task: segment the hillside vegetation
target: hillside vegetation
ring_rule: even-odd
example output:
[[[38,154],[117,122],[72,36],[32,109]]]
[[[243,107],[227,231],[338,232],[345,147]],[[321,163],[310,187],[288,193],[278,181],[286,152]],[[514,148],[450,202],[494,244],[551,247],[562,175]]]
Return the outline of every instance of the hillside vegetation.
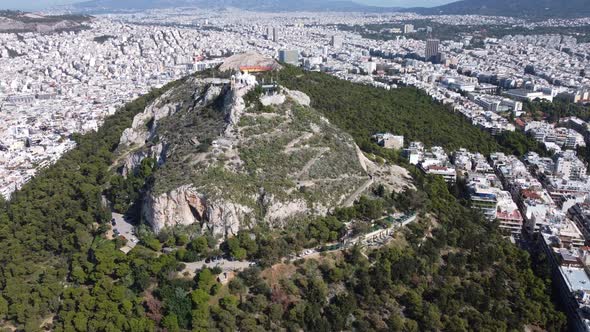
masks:
[[[94,330],[104,330],[116,320],[121,320],[134,325],[134,320],[126,321],[124,314],[118,311],[120,306],[128,305],[122,302],[125,297],[132,309],[141,310],[140,304],[129,297],[127,287],[115,286],[116,280],[129,273],[128,258],[115,249],[115,243],[103,240],[102,236],[108,226],[111,213],[101,203],[101,193],[109,178],[109,166],[123,130],[131,125],[132,118],[165,90],[180,82],[175,82],[160,90],[156,90],[128,104],[107,120],[99,130],[76,138],[78,146],[63,156],[56,164],[41,172],[12,197],[11,201],[1,206],[0,215],[0,319],[7,319],[21,329],[35,330],[46,316],[76,308],[75,302],[59,301],[62,296],[90,296],[91,290],[96,298],[93,300],[94,316],[83,319],[93,319]],[[99,309],[103,305],[109,310],[108,314]],[[73,316],[59,319],[75,320]],[[123,270],[115,271],[118,266],[124,266]],[[64,280],[69,287],[66,292]]]
[[[77,137],[78,146],[30,182],[0,209],[0,325],[27,331],[37,331],[45,319],[46,328],[55,331],[212,331],[325,331],[344,330],[377,331],[521,331],[526,323],[555,331],[563,330],[564,316],[553,308],[544,282],[532,273],[529,256],[501,237],[495,224],[486,223],[479,214],[460,205],[441,179],[415,175],[417,189],[398,194],[381,191],[372,199],[361,198],[353,207],[335,210],[327,218],[310,218],[307,223],[276,232],[260,227],[243,230],[220,248],[236,258],[256,259],[261,267],[248,268],[225,286],[214,279],[219,270],[202,269],[194,275],[180,273],[188,262],[219,253],[210,237],[184,228],[171,229],[156,236],[140,227],[141,242],[128,256],[120,252],[121,240],[110,241],[103,238],[111,216],[101,203],[101,195],[110,178],[109,169],[122,132],[131,125],[132,118],[150,102],[180,81],[142,97],[119,110],[98,132]],[[378,130],[403,130],[410,138],[435,144],[444,134],[450,137],[442,142],[448,147],[461,146],[484,151],[498,145],[482,132],[475,130],[413,89],[404,89],[386,98],[395,108],[384,108],[384,115],[355,109],[366,103],[365,111],[383,91],[343,82],[315,73],[311,81],[297,72],[287,71],[279,75],[288,86],[298,84],[311,95],[314,106],[335,123],[350,131],[360,144],[370,149],[366,134]],[[394,208],[401,211],[417,210],[420,214],[419,221],[397,236],[394,244],[362,254],[358,249],[324,258],[276,265],[281,257],[315,244],[331,242],[342,234],[344,221],[356,220],[367,223]],[[362,100],[353,106],[335,97],[349,94]],[[176,252],[162,253],[162,245],[177,248]],[[323,81],[333,84],[332,90],[321,88]],[[411,120],[411,112],[417,112],[417,120]],[[335,99],[341,104],[330,106]]]
[[[216,152],[211,143],[223,136],[226,126],[224,122],[223,105],[210,105],[202,109],[198,107],[188,108],[162,120],[158,128],[157,140],[166,142],[170,150],[165,165],[155,173],[154,192],[158,194],[165,193],[187,183],[191,183],[210,197],[228,198],[254,208],[257,204],[256,198],[261,187],[268,194],[283,200],[303,199],[308,201],[310,207],[314,204],[334,204],[341,200],[341,196],[353,191],[368,179],[357,159],[353,141],[350,137],[324,121],[314,109],[300,105],[288,98],[282,104],[262,106],[258,100],[260,91],[252,91],[247,98],[252,99],[240,117],[236,129],[238,136],[232,149],[224,152]],[[298,182],[310,184],[305,192],[296,190]],[[201,143],[197,148],[188,137]],[[218,99],[225,98],[223,94]]]
[[[450,151],[462,148],[487,155],[498,150],[521,155],[528,150],[542,152],[544,148],[533,139],[519,132],[508,132],[495,137],[473,125],[461,115],[442,105],[433,102],[427,94],[415,88],[406,87],[390,90],[379,89],[338,79],[328,75],[314,72],[307,72],[291,66],[279,72],[278,78],[280,83],[288,88],[302,91],[311,97],[313,107],[321,111],[332,122],[352,135],[363,150],[372,151],[377,149],[370,136],[378,132],[391,132],[405,137],[406,142],[420,141],[428,146],[439,145]]]
[[[472,36],[474,37],[466,49],[479,48],[484,46],[483,41],[486,38],[502,38],[506,36],[523,35],[540,35],[557,34],[574,37],[578,43],[587,43],[590,39],[590,25],[568,26],[543,26],[532,29],[521,26],[509,26],[501,24],[473,25],[457,25],[440,23],[431,19],[422,18],[404,21],[405,24],[412,24],[417,30],[408,37],[419,40],[426,40],[434,37],[441,40],[450,40],[461,41],[464,36]],[[353,25],[339,24],[334,26],[340,30],[345,31],[354,31],[360,34],[364,38],[379,40],[394,40],[403,34],[401,32],[397,33],[392,33],[390,29],[399,27],[399,23],[373,23],[361,25]],[[426,27],[432,27],[433,34],[428,33]]]
[[[408,11],[412,11],[427,15],[487,15],[517,17],[532,18],[563,17],[561,18],[584,17],[590,15],[590,9],[586,0],[520,0],[516,1],[510,0],[462,0],[440,6],[429,8],[420,8],[408,9]]]

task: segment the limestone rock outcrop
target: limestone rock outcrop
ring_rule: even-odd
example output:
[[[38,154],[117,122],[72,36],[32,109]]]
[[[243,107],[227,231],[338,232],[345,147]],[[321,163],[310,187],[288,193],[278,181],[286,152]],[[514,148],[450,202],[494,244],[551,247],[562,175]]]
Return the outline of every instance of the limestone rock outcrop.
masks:
[[[177,103],[169,104],[164,101],[169,98],[171,91],[158,98],[154,103],[151,103],[143,112],[136,115],[130,128],[125,129],[121,137],[119,145],[123,147],[141,147],[153,136],[156,131],[158,121],[165,117],[172,115],[179,110],[179,104]]]
[[[157,102],[135,118],[133,125],[124,138],[125,142],[143,139],[152,144],[155,137],[167,144],[164,149],[142,149],[130,154],[124,168],[127,173],[136,168],[143,158],[158,156],[165,162],[161,172],[157,172],[154,185],[143,200],[142,217],[157,232],[167,227],[199,223],[203,229],[222,236],[235,235],[240,228],[248,227],[250,222],[263,222],[274,227],[284,227],[290,220],[311,215],[325,215],[330,207],[335,206],[357,191],[369,177],[358,157],[353,140],[349,135],[342,133],[318,113],[309,108],[310,98],[303,93],[286,89],[277,94],[260,96],[261,102],[278,111],[274,113],[260,113],[246,104],[245,96],[255,88],[250,83],[231,84],[202,80],[190,106],[177,104],[168,105]],[[279,149],[275,158],[256,160],[266,149]],[[173,119],[174,126],[159,124],[166,117]],[[299,166],[289,165],[289,159],[297,162]],[[246,169],[257,166],[254,174]],[[265,184],[266,177],[274,177],[269,183]],[[146,126],[145,122],[152,122],[151,126]]]
[[[203,229],[207,229],[213,233],[228,236],[236,235],[240,228],[241,222],[245,215],[252,213],[252,209],[248,207],[229,201],[211,201],[191,185],[184,185],[169,192],[156,196],[150,193],[146,198],[142,207],[143,217],[152,227],[155,233],[166,227],[172,227],[178,225],[189,225],[195,223],[199,223]]]
[[[124,132],[120,143],[120,171],[125,176],[134,171],[144,158],[155,158],[160,167],[154,172],[142,200],[142,218],[156,233],[168,227],[198,223],[203,231],[226,237],[235,235],[240,230],[262,222],[274,228],[282,228],[294,220],[327,214],[330,209],[353,202],[372,185],[374,171],[356,145],[352,137],[335,126],[310,106],[311,99],[304,93],[283,88],[262,90],[255,88],[255,79],[251,76],[246,80],[232,75],[232,79],[194,77],[171,89],[134,118],[132,126]],[[394,173],[384,173],[383,177],[397,177]],[[235,67],[241,61],[235,60],[228,65]]]
[[[121,167],[119,169],[119,173],[125,177],[132,173],[134,173],[145,158],[153,158],[159,166],[163,164],[166,160],[167,146],[161,142],[152,146],[148,149],[140,149],[131,153],[127,154],[123,159]]]

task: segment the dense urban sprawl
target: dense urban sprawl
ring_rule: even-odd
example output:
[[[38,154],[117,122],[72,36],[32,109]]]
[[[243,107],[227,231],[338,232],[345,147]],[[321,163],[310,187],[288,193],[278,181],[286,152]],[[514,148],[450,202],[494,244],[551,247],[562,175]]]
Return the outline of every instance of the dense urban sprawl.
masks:
[[[575,117],[562,118],[558,123],[522,118],[525,103],[542,100],[552,102],[557,98],[578,104],[590,101],[590,43],[579,43],[574,36],[554,35],[511,35],[480,40],[468,33],[449,40],[440,39],[431,27],[417,29],[407,22],[423,19],[446,25],[495,25],[528,28],[582,26],[590,24],[590,19],[558,19],[536,22],[504,17],[456,16],[422,17],[414,14],[302,13],[262,13],[227,11],[221,13],[192,10],[161,10],[138,13],[99,16],[90,23],[92,29],[54,34],[0,34],[0,194],[7,199],[39,170],[54,162],[75,145],[72,135],[95,130],[124,103],[180,77],[216,66],[231,54],[253,51],[311,71],[322,71],[342,79],[386,89],[394,89],[400,86],[414,86],[426,92],[435,100],[466,117],[474,125],[495,135],[508,131],[522,130],[546,147],[547,157],[531,151],[520,158],[500,152],[486,156],[463,149],[447,153],[440,147],[427,147],[417,141],[404,146],[404,138],[388,132],[375,136],[383,147],[402,149],[409,162],[427,174],[441,175],[449,184],[460,181],[465,185],[473,208],[479,209],[487,219],[499,221],[499,227],[518,241],[522,235],[539,235],[556,272],[555,279],[564,299],[573,303],[570,313],[585,330],[590,327],[585,308],[590,308],[590,280],[584,268],[590,263],[590,249],[584,245],[590,240],[590,183],[585,162],[576,155],[576,149],[585,146],[590,136],[588,122]],[[394,39],[367,38],[353,28],[369,24],[396,25],[378,32],[394,34]],[[419,32],[429,35],[426,40],[412,38]]]

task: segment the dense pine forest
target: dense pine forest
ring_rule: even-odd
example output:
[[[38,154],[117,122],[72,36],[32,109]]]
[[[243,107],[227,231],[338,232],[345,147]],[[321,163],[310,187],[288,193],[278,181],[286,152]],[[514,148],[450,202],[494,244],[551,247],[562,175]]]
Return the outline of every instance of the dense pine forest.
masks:
[[[267,79],[277,79],[285,87],[302,91],[311,97],[313,107],[324,112],[325,116],[341,128],[351,133],[361,148],[366,151],[371,151],[375,146],[371,139],[371,135],[380,132],[388,131],[405,137],[406,141],[420,141],[428,146],[439,145],[450,151],[463,148],[486,155],[492,152],[501,151],[521,156],[528,151],[544,152],[544,148],[533,139],[520,132],[506,132],[495,137],[486,132],[475,127],[466,119],[446,106],[435,103],[426,93],[414,88],[400,88],[390,91],[344,81],[321,73],[307,72],[289,65],[276,75],[268,76]]]
[[[0,208],[0,326],[26,331],[46,330],[63,331],[263,331],[275,330],[308,331],[360,330],[367,331],[522,331],[525,324],[557,332],[564,328],[565,318],[551,303],[546,281],[534,275],[528,253],[517,248],[501,236],[496,224],[485,222],[479,214],[459,204],[442,179],[422,176],[414,171],[417,190],[408,189],[399,195],[378,189],[370,198],[362,198],[351,208],[336,209],[328,217],[301,221],[282,230],[270,230],[262,225],[243,231],[217,248],[213,237],[192,227],[167,230],[156,235],[139,226],[140,244],[127,255],[118,250],[122,240],[107,240],[104,235],[109,226],[110,212],[102,200],[113,175],[110,169],[121,133],[144,107],[182,79],[131,102],[106,121],[99,131],[75,138],[79,145],[37,176]],[[368,137],[378,131],[391,131],[430,145],[441,145],[450,149],[462,147],[486,153],[500,149],[517,152],[535,146],[526,136],[495,138],[478,129],[415,89],[409,88],[387,91],[349,83],[325,75],[288,68],[278,73],[280,84],[309,94],[315,107],[336,125],[352,134],[361,148],[392,162],[401,162],[398,155],[376,148]],[[354,219],[367,222],[393,209],[419,212],[419,221],[402,232],[386,247],[365,251],[355,248],[345,252],[323,255],[316,260],[293,260],[281,263],[281,259],[304,248],[332,242],[343,234],[343,223]],[[183,273],[187,263],[224,253],[238,259],[248,259],[259,264],[239,273],[225,286],[216,280],[218,268]],[[175,248],[172,252],[161,252],[162,247]],[[149,181],[149,170],[140,180]]]

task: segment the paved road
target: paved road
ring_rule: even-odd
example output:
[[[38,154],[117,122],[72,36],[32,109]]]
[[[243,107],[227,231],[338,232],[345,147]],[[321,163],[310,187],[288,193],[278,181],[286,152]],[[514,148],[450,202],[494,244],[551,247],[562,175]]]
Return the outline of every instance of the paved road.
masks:
[[[195,270],[204,268],[205,267],[212,268],[217,266],[221,268],[225,272],[236,271],[240,271],[245,269],[254,264],[253,262],[245,261],[230,261],[223,259],[215,261],[208,262],[207,264],[204,260],[196,262],[185,263],[186,267],[181,273],[187,272],[194,273]]]
[[[347,239],[345,240],[343,245],[335,249],[328,250],[322,252],[331,252],[344,250],[349,248],[358,243],[362,246],[377,247],[387,243],[394,235],[396,231],[397,231],[408,224],[414,222],[417,218],[417,214],[414,213],[410,215],[404,215],[408,218],[402,219],[402,223],[395,222],[387,228],[378,230],[365,234],[361,234],[353,238]],[[306,249],[301,252],[292,258],[294,259],[299,258],[312,258],[320,255],[322,253],[316,248],[309,249]],[[388,218],[390,216],[386,216],[380,219]]]

